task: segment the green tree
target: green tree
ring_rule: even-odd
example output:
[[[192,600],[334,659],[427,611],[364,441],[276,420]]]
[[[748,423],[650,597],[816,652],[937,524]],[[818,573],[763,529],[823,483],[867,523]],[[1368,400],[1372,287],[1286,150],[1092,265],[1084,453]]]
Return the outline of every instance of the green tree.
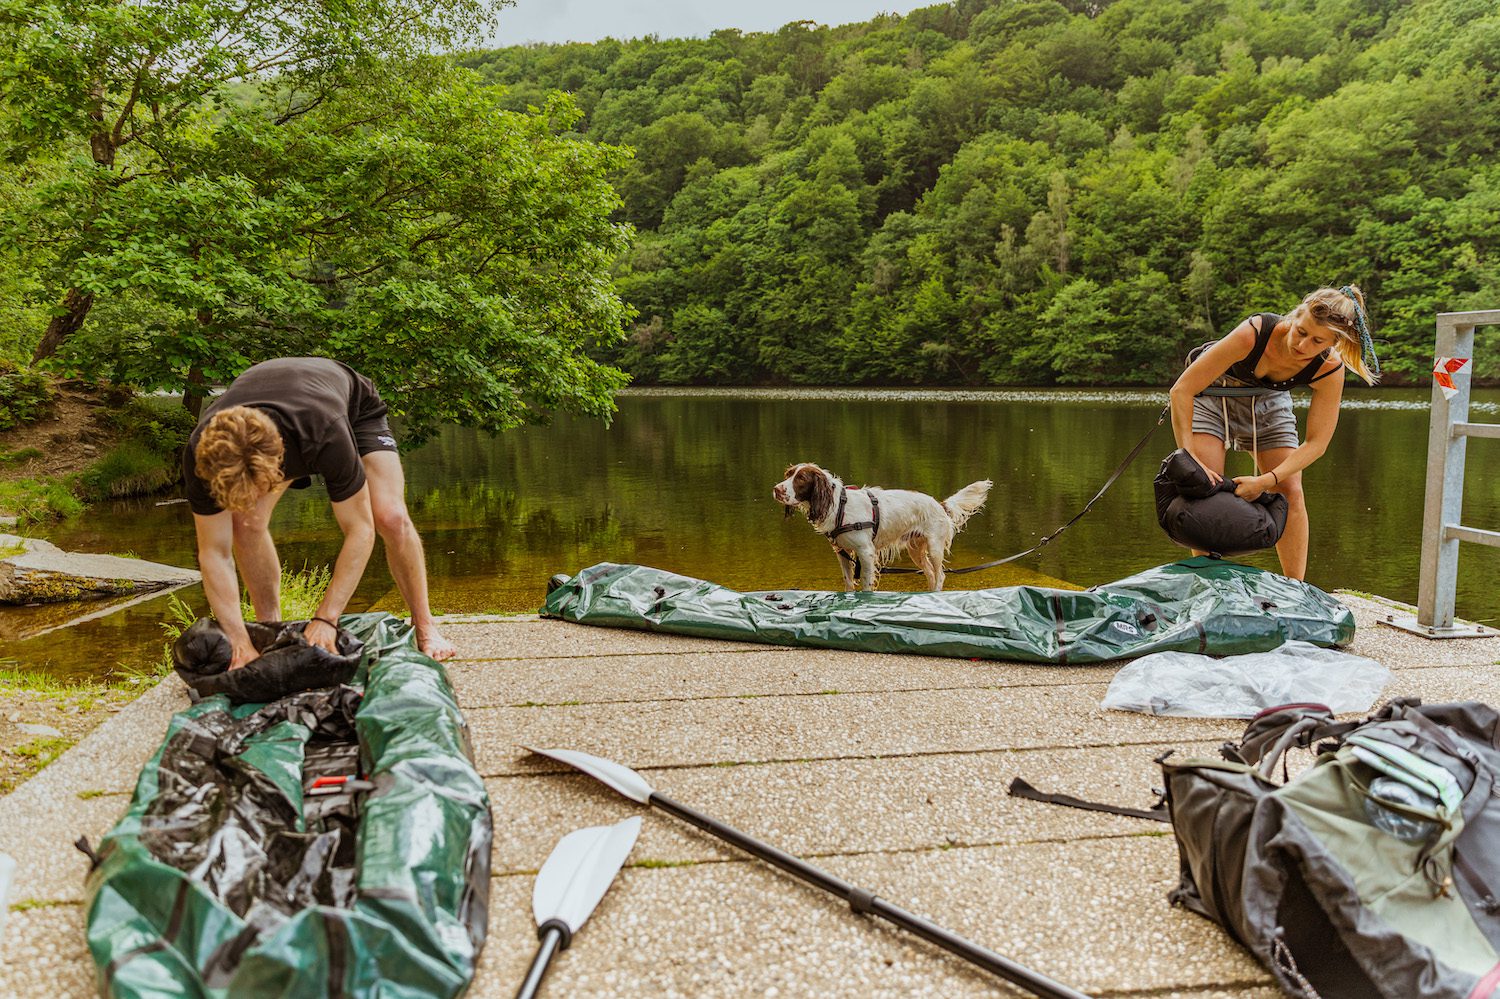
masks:
[[[383,4],[289,9],[209,3],[187,19],[175,7],[87,5],[32,10],[6,84],[19,109],[11,140],[35,154],[87,144],[91,154],[32,188],[16,214],[24,244],[56,248],[41,276],[66,292],[34,354],[71,369],[151,388],[180,389],[192,409],[207,382],[227,380],[258,359],[287,354],[323,354],[343,358],[376,378],[417,441],[439,422],[452,420],[497,430],[564,408],[606,416],[623,377],[585,353],[618,335],[628,314],[609,280],[609,266],[629,232],[611,217],[620,202],[605,178],[626,163],[625,153],[571,135],[581,115],[567,98],[555,97],[533,114],[504,111],[498,92],[441,58],[410,54],[480,24],[483,7],[457,0],[433,8]],[[88,323],[89,311],[98,300],[149,304],[142,324]],[[94,32],[98,44],[81,52],[47,44],[49,30],[65,38]]]

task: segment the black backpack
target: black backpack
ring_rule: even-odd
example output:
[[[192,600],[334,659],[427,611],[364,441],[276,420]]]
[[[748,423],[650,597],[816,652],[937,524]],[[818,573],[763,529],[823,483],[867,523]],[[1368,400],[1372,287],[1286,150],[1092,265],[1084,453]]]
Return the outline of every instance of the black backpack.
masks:
[[[1340,722],[1321,704],[1273,708],[1252,719],[1240,744],[1224,746],[1224,760],[1162,760],[1167,805],[1179,849],[1181,880],[1169,899],[1217,922],[1267,967],[1287,994],[1308,999],[1450,997],[1465,999],[1500,996],[1500,753],[1500,714],[1480,702],[1426,705],[1415,699],[1396,699],[1363,721]],[[1287,780],[1286,751],[1318,744],[1313,766]]]

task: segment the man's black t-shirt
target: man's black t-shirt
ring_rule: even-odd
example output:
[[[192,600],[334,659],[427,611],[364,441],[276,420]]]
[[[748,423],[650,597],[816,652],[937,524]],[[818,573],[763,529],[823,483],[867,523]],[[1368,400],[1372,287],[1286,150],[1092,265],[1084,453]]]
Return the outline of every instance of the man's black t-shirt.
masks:
[[[204,411],[182,454],[187,499],[194,514],[211,515],[222,511],[195,470],[196,447],[206,423],[217,411],[236,406],[250,406],[263,412],[276,424],[285,445],[282,473],[296,488],[309,484],[309,475],[321,475],[325,480],[331,501],[339,502],[354,496],[366,483],[360,454],[387,446],[394,451],[395,441],[384,435],[372,446],[356,436],[357,428],[367,430],[374,424],[384,430],[387,408],[369,380],[341,362],[323,358],[278,358],[249,367]]]

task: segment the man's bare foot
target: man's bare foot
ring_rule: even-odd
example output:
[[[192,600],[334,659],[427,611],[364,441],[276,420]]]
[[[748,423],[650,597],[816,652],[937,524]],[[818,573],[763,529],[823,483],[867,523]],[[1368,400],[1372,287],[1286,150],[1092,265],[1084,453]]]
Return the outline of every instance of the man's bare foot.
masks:
[[[422,653],[437,661],[443,661],[453,658],[457,652],[457,647],[434,628],[426,631],[419,630],[417,634],[419,648]]]

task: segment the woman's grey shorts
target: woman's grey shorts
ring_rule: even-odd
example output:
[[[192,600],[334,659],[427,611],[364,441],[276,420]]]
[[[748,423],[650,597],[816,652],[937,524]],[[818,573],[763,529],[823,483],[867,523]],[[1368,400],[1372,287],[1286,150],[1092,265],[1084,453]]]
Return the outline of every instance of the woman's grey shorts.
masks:
[[[1290,392],[1276,391],[1264,395],[1235,397],[1198,396],[1193,399],[1192,432],[1214,435],[1224,441],[1227,449],[1244,451],[1261,450],[1272,448],[1296,448],[1300,443]],[[1246,384],[1226,376],[1217,381],[1215,385],[1237,385]]]

